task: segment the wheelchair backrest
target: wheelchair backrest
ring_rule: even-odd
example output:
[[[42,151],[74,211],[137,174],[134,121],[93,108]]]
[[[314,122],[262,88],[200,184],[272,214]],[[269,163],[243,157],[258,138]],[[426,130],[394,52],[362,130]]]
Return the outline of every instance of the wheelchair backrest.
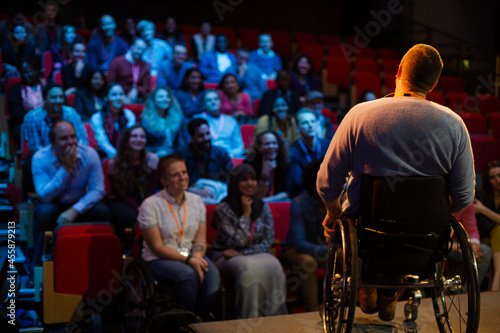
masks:
[[[357,228],[360,241],[360,257],[364,258],[368,270],[396,272],[400,274],[405,274],[411,272],[415,274],[423,274],[433,267],[434,263],[440,260],[446,249],[450,235],[449,222],[449,199],[448,181],[445,176],[425,177],[379,177],[363,175],[358,223]]]

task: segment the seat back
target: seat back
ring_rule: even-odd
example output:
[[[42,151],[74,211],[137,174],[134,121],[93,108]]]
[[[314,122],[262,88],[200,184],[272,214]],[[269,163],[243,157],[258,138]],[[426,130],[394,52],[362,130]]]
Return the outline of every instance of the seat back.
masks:
[[[449,231],[448,182],[446,176],[424,177],[375,177],[363,174],[358,223],[358,237],[360,241],[360,255],[364,260],[363,269],[370,272],[385,275],[401,275],[410,274],[425,275],[431,273],[435,263],[442,258],[450,235]]]
[[[85,297],[98,297],[105,289],[107,295],[116,295],[117,288],[112,288],[120,284],[121,268],[121,247],[119,239],[113,232],[113,228],[107,223],[99,224],[75,224],[65,225],[56,229],[53,253],[55,285],[53,291],[64,294],[81,295]]]

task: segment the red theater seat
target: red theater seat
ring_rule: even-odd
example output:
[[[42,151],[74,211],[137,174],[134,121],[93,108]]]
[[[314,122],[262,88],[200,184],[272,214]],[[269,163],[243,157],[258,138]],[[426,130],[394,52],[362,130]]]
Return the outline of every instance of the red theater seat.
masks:
[[[139,122],[143,111],[145,106],[144,104],[125,104],[123,105],[124,109],[127,109],[133,112],[135,112],[134,113],[136,117],[136,122]]]
[[[214,218],[214,212],[217,205],[218,204],[207,204],[205,205],[206,209],[206,231],[207,245],[211,245],[215,239],[217,234],[217,230],[212,226],[213,216]]]
[[[304,33],[299,32],[295,33],[295,42],[299,44],[302,43],[317,43],[317,39],[315,35],[310,33]]]
[[[291,35],[284,31],[272,30],[274,31],[269,31],[270,36],[271,35],[273,42],[274,45],[273,50],[284,59],[287,59],[291,57]]]
[[[440,93],[435,91],[431,91],[426,95],[426,99],[434,102],[441,105],[446,106],[446,101],[444,96]]]
[[[341,43],[341,39],[339,36],[328,34],[320,34],[319,36],[321,44],[332,45],[337,45]]]
[[[259,48],[259,44],[258,39],[261,33],[261,31],[256,29],[239,29],[241,45],[246,47],[250,50],[253,50]]]
[[[474,112],[477,108],[477,103],[475,97],[464,92],[448,92],[448,107],[454,111],[458,113],[463,112]]]
[[[377,58],[377,51],[374,49],[370,47],[362,47],[364,48],[360,48],[358,53],[355,54],[356,58],[363,58],[376,60]]]
[[[485,116],[492,112],[500,112],[500,98],[497,98],[495,95],[491,94],[477,94],[476,96],[478,104],[478,108],[480,113]]]
[[[54,234],[54,245],[52,253],[52,260],[44,261],[43,272],[44,280],[43,295],[44,322],[48,324],[82,320],[83,314],[76,311],[85,298],[100,298],[105,297],[109,299],[117,296],[121,280],[121,251],[120,240],[113,232],[113,228],[108,223],[92,223],[90,224],[69,224],[58,227]]]
[[[476,173],[482,173],[486,165],[491,161],[496,159],[500,159],[500,141],[488,135],[471,135],[471,142],[474,158],[474,164]]]
[[[492,134],[494,138],[500,140],[500,112],[494,112],[489,114],[489,126],[491,130],[491,134]]]
[[[487,130],[487,124],[486,117],[478,113],[472,112],[460,112],[459,114],[460,116],[463,120],[470,134],[486,134]]]
[[[439,86],[444,94],[446,94],[450,92],[465,92],[464,84],[463,80],[457,77],[447,76],[442,76],[439,80]]]
[[[284,202],[273,202],[268,204],[271,210],[273,218],[275,234],[275,242],[279,245],[286,240],[287,235],[290,223],[290,209],[291,201],[286,201]],[[278,258],[281,254],[281,249],[279,246],[276,250],[276,255]]]
[[[330,83],[335,85],[340,88],[348,88],[350,83],[351,71],[351,63],[344,58],[340,57],[327,57],[326,59],[327,81]]]
[[[252,124],[245,124],[240,126],[240,129],[244,145],[245,150],[246,149],[250,148],[253,142],[254,134],[256,125]],[[256,114],[257,113],[257,109],[255,109]]]
[[[378,64],[375,59],[365,58],[356,58],[356,60],[354,64],[356,72],[365,72],[372,73],[378,75],[379,75],[379,68]]]
[[[372,73],[362,72],[358,72],[354,74],[353,83],[351,90],[351,102],[353,106],[360,97],[365,90],[370,90],[374,92],[377,98],[380,97],[381,86],[380,79],[379,75]]]
[[[89,146],[95,149],[97,149],[98,145],[96,139],[95,140],[95,135],[92,128],[90,123],[84,123],[84,126],[87,133],[87,135]]]

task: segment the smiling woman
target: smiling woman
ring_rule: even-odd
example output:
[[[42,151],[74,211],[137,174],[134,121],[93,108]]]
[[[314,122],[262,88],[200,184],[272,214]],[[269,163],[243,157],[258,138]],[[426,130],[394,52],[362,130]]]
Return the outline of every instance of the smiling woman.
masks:
[[[234,298],[236,302],[234,309],[234,318],[246,318],[284,314],[288,313],[285,306],[286,293],[285,286],[285,278],[280,262],[269,252],[274,239],[274,229],[272,215],[269,207],[261,199],[256,196],[257,180],[255,171],[249,164],[240,164],[233,169],[228,186],[228,196],[215,209],[213,225],[217,230],[217,235],[213,245],[212,258],[222,274],[234,282]]]
[[[107,88],[105,96],[105,104],[102,110],[92,115],[90,122],[93,130],[95,134],[95,138],[98,143],[98,151],[100,154],[111,158],[115,156],[117,151],[116,148],[125,129],[136,124],[136,119],[134,114],[132,111],[123,108],[124,95],[124,91],[121,85],[116,83],[112,83]]]
[[[110,191],[107,203],[111,212],[111,221],[115,226],[119,234],[125,227],[133,227],[137,219],[139,206],[145,198],[153,194],[158,186],[158,177],[156,171],[158,162],[158,158],[154,153],[145,151],[146,143],[146,134],[143,128],[139,126],[133,126],[126,129],[121,139],[116,156],[109,160],[106,171],[110,182]]]

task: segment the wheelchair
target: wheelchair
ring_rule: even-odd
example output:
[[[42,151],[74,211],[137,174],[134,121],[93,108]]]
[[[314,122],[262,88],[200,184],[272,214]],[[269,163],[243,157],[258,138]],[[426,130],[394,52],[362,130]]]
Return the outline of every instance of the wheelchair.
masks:
[[[404,325],[415,328],[422,291],[426,290],[431,296],[436,321],[440,332],[477,332],[479,323],[480,297],[477,269],[474,254],[467,234],[463,226],[449,214],[449,183],[446,176],[426,177],[379,177],[363,175],[361,179],[360,208],[356,216],[343,216],[333,224],[333,231],[328,244],[328,258],[325,270],[322,315],[324,332],[350,332],[353,328],[358,288],[409,289],[412,294],[404,308],[405,319]],[[451,252],[452,234],[456,236],[456,245],[464,260],[460,261],[453,257],[458,255],[456,251]]]

